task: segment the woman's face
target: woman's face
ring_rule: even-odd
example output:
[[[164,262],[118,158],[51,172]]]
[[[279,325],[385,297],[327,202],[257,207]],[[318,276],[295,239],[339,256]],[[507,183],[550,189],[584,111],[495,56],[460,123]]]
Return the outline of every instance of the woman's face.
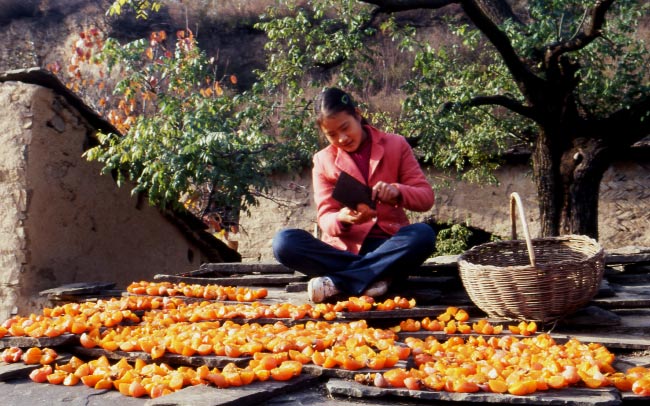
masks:
[[[321,121],[320,126],[321,130],[330,144],[347,152],[353,152],[357,150],[366,137],[361,124],[361,118],[360,114],[356,114],[352,115],[345,111],[341,111],[325,118]]]

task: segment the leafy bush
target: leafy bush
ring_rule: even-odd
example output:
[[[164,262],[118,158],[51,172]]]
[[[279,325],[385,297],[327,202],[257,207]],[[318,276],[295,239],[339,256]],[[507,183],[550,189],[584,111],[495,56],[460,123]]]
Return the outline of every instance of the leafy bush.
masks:
[[[441,255],[456,255],[461,254],[469,248],[468,244],[469,240],[472,236],[472,232],[465,226],[461,224],[454,224],[449,227],[439,230],[436,241],[436,251],[434,255],[440,256]]]

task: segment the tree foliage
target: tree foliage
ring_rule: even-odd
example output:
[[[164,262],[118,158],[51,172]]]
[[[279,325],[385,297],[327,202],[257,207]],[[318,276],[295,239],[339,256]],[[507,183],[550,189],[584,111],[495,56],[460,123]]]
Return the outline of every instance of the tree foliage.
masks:
[[[308,2],[286,1],[288,17],[277,18],[273,15],[261,26],[269,35],[270,67],[274,70],[276,83],[280,83],[281,73],[291,80],[296,80],[300,72],[318,72],[315,76],[364,93],[372,79],[366,68],[382,58],[382,49],[368,47],[371,37],[378,35],[390,36],[402,51],[415,54],[412,75],[404,80],[402,90],[405,95],[400,116],[394,118],[395,131],[419,139],[418,147],[427,159],[440,167],[459,170],[467,180],[488,179],[501,154],[514,145],[523,145],[533,151],[532,158],[544,234],[575,233],[597,236],[598,183],[614,156],[650,132],[650,88],[645,67],[650,61],[650,48],[636,33],[640,18],[648,14],[649,3],[630,0],[585,1],[581,0],[528,0],[523,15],[515,15],[507,2],[490,0],[442,0],[425,2],[418,0],[315,0]],[[459,4],[468,19],[466,23],[450,21],[449,30],[458,38],[450,47],[440,47],[422,40],[414,26],[399,23],[399,14],[411,10],[436,9]],[[291,70],[282,66],[290,58]],[[629,130],[623,134],[617,130],[624,126]]]
[[[135,192],[146,192],[154,204],[176,203],[179,196],[199,190],[219,205],[248,208],[265,189],[268,173],[304,165],[319,142],[309,114],[313,95],[326,85],[337,85],[356,92],[365,102],[385,87],[375,72],[386,63],[389,42],[407,60],[413,61],[409,74],[400,76],[400,87],[393,97],[402,97],[401,111],[395,116],[366,104],[366,114],[379,126],[414,139],[421,155],[438,167],[459,171],[466,180],[490,180],[503,152],[518,144],[530,148],[544,236],[570,232],[597,236],[598,183],[614,156],[650,132],[650,86],[645,68],[650,60],[649,45],[635,35],[640,18],[648,14],[649,3],[631,0],[528,0],[513,14],[510,2],[491,0],[285,0],[268,9],[256,26],[268,35],[266,68],[257,72],[259,81],[241,94],[229,85],[230,76],[217,77],[214,63],[198,46],[190,30],[183,30],[174,43],[160,31],[145,39],[122,45],[113,40],[100,41],[95,33],[88,33],[77,42],[76,59],[71,65],[72,86],[89,88],[77,66],[85,60],[103,64],[106,74],[119,79],[113,95],[97,99],[109,118],[121,131],[100,136],[101,145],[87,152],[88,157],[104,163],[106,172],[116,172],[121,182],[128,178],[136,182]],[[403,14],[413,10],[440,9],[458,6],[465,18],[457,18],[458,10],[449,13],[448,31],[454,38],[445,46],[429,43]],[[116,0],[108,13],[131,9],[141,18],[160,7],[161,2]],[[101,45],[101,52],[89,52],[84,47]]]
[[[148,18],[150,12],[156,12],[160,11],[162,4],[160,1],[136,0],[117,0],[112,3],[107,12],[110,15],[117,15],[121,14],[123,10],[131,10],[135,12],[137,18],[142,19]]]

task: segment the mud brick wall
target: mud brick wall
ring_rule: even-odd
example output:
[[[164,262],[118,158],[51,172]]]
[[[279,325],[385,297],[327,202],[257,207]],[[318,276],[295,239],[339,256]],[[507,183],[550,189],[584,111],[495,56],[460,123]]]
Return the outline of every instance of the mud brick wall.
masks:
[[[198,269],[201,263],[208,262],[200,249],[184,237],[180,230],[164,217],[159,210],[131,196],[130,187],[118,188],[111,176],[100,176],[101,164],[87,161],[82,156],[93,130],[81,114],[50,89],[13,81],[0,82],[0,320],[4,320],[13,312],[27,314],[43,305],[45,299],[37,295],[40,291],[75,282],[115,282],[118,288],[140,279],[151,279],[156,273],[178,273]]]

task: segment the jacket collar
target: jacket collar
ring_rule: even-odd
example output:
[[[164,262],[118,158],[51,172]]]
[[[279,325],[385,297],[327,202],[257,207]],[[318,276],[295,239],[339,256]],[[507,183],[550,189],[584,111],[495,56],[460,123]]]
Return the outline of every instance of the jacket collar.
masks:
[[[372,143],[369,170],[369,180],[371,179],[379,164],[384,155],[384,149],[385,137],[384,133],[369,125],[365,125],[364,128],[368,133],[371,138]],[[353,160],[347,152],[335,147],[330,147],[335,150],[336,155],[334,164],[337,168],[348,173],[361,182],[366,183],[360,171]]]

